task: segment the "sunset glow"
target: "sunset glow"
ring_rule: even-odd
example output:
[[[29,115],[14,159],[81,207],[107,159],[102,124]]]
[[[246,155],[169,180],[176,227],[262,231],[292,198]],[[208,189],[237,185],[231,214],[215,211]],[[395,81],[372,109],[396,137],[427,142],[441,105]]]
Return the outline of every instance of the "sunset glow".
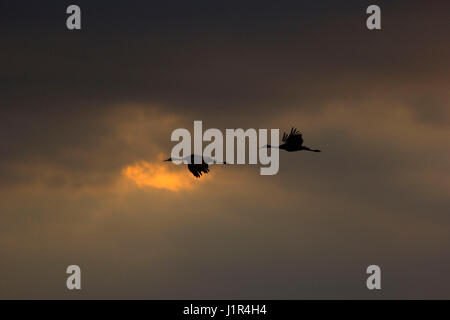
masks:
[[[171,170],[168,168],[168,164],[159,164],[142,161],[134,165],[130,165],[123,169],[123,174],[128,178],[134,181],[138,187],[143,188],[148,187],[161,189],[165,189],[176,192],[185,189],[192,189],[193,183],[201,181],[195,181],[195,178],[191,177],[189,172],[186,170]]]

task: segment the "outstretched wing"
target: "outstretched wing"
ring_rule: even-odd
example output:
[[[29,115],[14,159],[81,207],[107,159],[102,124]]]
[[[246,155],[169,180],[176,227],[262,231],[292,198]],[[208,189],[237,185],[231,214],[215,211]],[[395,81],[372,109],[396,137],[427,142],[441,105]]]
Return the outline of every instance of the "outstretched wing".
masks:
[[[282,142],[289,145],[297,145],[301,146],[303,144],[303,140],[302,135],[296,128],[292,128],[288,136],[287,132],[283,134]]]
[[[188,170],[197,178],[201,178],[199,177],[203,174],[201,173],[205,173],[205,174],[209,172],[208,164],[204,162],[201,164],[188,164]]]

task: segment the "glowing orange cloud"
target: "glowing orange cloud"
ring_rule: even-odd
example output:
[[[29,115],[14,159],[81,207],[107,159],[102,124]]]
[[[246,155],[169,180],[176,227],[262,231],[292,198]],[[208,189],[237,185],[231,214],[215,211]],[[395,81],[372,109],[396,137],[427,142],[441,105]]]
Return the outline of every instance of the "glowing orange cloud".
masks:
[[[190,176],[190,173],[186,170],[180,170],[172,171],[168,168],[174,164],[166,163],[151,163],[144,161],[142,161],[134,165],[129,165],[123,169],[123,174],[128,178],[134,181],[138,187],[151,187],[161,189],[165,189],[176,192],[182,189],[192,189],[194,183],[200,182],[195,180],[195,178]]]

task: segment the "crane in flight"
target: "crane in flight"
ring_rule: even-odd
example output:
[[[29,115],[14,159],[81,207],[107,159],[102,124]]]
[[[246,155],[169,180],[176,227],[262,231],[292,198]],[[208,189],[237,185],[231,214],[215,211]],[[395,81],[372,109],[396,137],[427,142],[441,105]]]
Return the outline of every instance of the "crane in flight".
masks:
[[[165,162],[182,161],[188,164],[187,166],[189,171],[197,178],[201,177],[203,173],[205,174],[209,173],[210,170],[208,164],[226,164],[226,162],[220,163],[219,163],[215,160],[208,157],[203,157],[198,155],[190,154],[192,155],[181,158],[176,159],[171,157],[163,161]],[[200,161],[194,161],[196,160],[200,160],[201,158],[201,164]],[[200,163],[195,163],[198,162]]]
[[[283,143],[277,147],[275,146],[267,145],[263,147],[270,148],[278,148],[289,152],[300,151],[304,150],[314,152],[321,152],[321,150],[316,149],[312,149],[308,147],[303,145],[303,140],[302,135],[296,128],[292,128],[289,134],[288,135],[285,131],[283,134],[282,141]]]

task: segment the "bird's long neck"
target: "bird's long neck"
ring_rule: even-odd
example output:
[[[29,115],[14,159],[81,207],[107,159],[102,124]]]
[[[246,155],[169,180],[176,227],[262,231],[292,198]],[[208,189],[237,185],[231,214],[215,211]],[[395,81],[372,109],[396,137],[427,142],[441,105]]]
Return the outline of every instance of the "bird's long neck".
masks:
[[[180,158],[171,158],[173,157],[169,158],[163,161],[166,162],[181,161],[185,160],[184,159]]]

